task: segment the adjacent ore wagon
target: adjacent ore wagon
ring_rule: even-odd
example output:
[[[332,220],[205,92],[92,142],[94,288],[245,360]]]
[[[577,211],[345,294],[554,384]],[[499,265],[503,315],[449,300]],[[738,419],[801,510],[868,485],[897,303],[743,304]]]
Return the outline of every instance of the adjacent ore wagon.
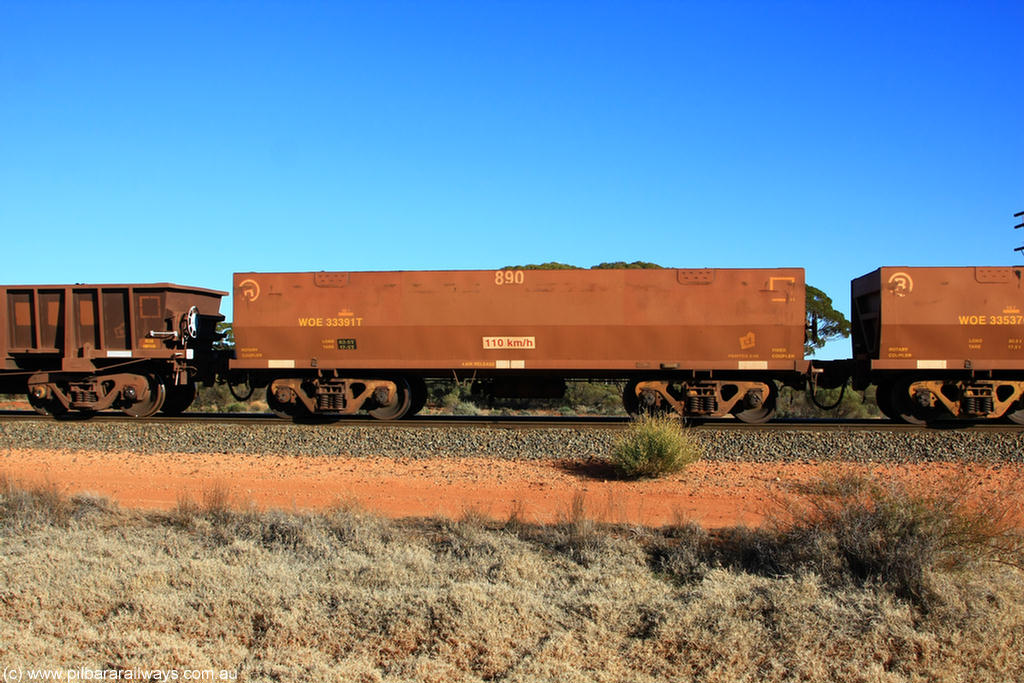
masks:
[[[773,415],[777,382],[802,386],[804,370],[805,288],[802,268],[769,269],[535,270],[382,272],[241,273],[234,275],[234,332],[237,356],[231,361],[232,381],[267,387],[270,407],[281,415],[341,415],[364,410],[383,420],[414,414],[425,402],[424,379],[434,377],[473,381],[475,389],[500,397],[557,397],[564,391],[566,379],[617,379],[626,382],[624,404],[631,413],[643,408],[673,410],[683,415],[718,416],[732,414],[746,421],[763,421]]]
[[[40,412],[58,415],[70,411],[93,412],[114,407],[134,416],[181,412],[191,404],[196,392],[196,380],[213,381],[216,370],[212,344],[217,337],[216,324],[224,318],[219,313],[220,299],[226,292],[164,284],[0,286],[0,393],[27,393],[30,404]]]
[[[952,417],[975,418],[1005,417],[1024,425],[1024,293],[1021,267],[884,267],[852,281],[852,330],[854,387],[877,384],[877,401],[882,412],[894,419],[918,423]]]

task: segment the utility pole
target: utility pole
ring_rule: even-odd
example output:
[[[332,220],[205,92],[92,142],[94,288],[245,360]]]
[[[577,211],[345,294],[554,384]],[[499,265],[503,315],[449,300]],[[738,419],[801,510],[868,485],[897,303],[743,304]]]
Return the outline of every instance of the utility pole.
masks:
[[[1022,219],[1021,223],[1014,226],[1015,230],[1016,229],[1024,228],[1024,219],[1021,218],[1024,217],[1024,211],[1014,214],[1014,218]],[[1024,252],[1024,246],[1014,248],[1014,251],[1020,252]]]

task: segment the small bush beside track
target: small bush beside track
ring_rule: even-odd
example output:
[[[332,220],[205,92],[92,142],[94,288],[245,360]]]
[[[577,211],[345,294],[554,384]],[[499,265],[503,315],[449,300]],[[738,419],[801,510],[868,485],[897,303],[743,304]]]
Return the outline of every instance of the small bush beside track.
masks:
[[[623,477],[633,479],[649,477],[656,477],[681,471],[702,457],[702,447],[693,435],[685,431],[677,417],[664,415],[640,415],[617,441],[610,461]]]

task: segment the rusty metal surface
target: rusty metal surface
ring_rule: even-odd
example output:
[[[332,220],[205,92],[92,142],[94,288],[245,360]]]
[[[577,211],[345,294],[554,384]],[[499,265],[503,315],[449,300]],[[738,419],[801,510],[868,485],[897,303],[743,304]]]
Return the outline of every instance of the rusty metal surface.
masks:
[[[193,305],[197,308],[201,325],[213,325],[222,318],[219,314],[220,299],[226,292],[164,283],[148,284],[0,286],[0,370],[33,369],[87,372],[101,365],[129,358],[170,358],[182,347],[180,324]]]
[[[235,369],[401,369],[500,372],[531,371],[603,371],[720,370],[803,371],[804,271],[798,268],[773,269],[543,270],[300,273],[239,273],[234,276]]]
[[[1021,267],[884,267],[852,281],[853,318],[852,327],[854,358],[871,361],[871,368],[881,370],[1024,370],[1024,292]]]

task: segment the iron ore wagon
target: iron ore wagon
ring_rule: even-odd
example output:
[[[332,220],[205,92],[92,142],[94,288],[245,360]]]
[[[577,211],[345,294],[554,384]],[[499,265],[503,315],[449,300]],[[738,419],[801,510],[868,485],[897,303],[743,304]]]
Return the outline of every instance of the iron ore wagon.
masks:
[[[892,419],[914,423],[953,418],[989,419],[1003,417],[1024,425],[1024,292],[1021,267],[883,267],[852,281],[852,361],[848,362],[856,389],[875,383],[879,408]]]
[[[564,392],[566,379],[618,379],[626,382],[624,402],[628,411],[659,407],[698,417],[732,415],[749,422],[766,421],[774,412],[777,382],[801,386],[804,374],[805,295],[804,274],[800,268],[762,269],[546,270],[260,273],[238,273],[233,277],[235,357],[230,364],[233,381],[266,387],[271,409],[282,415],[343,415],[365,410],[379,419],[394,419],[415,413],[425,403],[425,378],[471,379],[479,390],[501,397],[555,397]]]

